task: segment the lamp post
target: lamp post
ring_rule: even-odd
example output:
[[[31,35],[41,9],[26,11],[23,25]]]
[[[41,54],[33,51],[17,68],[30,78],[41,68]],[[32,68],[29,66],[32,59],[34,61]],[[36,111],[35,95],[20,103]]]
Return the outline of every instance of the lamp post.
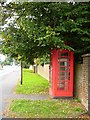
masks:
[[[23,69],[22,60],[21,62],[21,78],[20,82],[21,86],[22,84],[23,80],[22,82],[23,78]]]

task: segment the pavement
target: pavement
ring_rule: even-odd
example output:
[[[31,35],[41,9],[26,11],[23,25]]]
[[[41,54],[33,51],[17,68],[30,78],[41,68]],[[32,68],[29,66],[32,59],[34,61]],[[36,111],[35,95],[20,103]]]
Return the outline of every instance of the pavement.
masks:
[[[28,94],[30,95],[22,94],[13,94],[5,96],[4,98],[4,100],[6,96],[7,101],[8,100],[16,99],[20,99],[33,100],[45,100],[49,98],[49,95],[45,94]]]
[[[11,97],[13,94],[14,89],[16,85],[17,84],[20,77],[20,67],[16,66],[4,66],[4,68],[0,70],[0,111],[1,115],[0,113],[0,118],[3,117],[4,117],[3,114],[6,109],[8,105],[10,100],[8,99],[10,95]]]
[[[16,86],[18,82],[21,82],[19,81],[20,77],[20,72],[21,74],[20,69],[20,67],[9,67],[11,66],[7,67],[2,70],[0,70],[0,92],[1,90],[0,99],[0,111],[1,115],[0,116],[4,118],[6,118],[5,114],[8,109],[9,106],[11,101],[15,99],[19,99],[34,100],[45,100],[49,98],[49,95],[43,94],[32,94],[28,95],[24,94],[16,94],[14,91]]]

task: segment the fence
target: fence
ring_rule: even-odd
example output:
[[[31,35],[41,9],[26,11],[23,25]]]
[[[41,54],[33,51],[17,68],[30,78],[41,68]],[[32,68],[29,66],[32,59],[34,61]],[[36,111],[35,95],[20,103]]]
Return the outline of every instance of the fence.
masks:
[[[49,64],[45,64],[47,65],[41,66],[39,65],[37,68],[37,73],[40,74],[40,75],[48,80],[49,80]]]

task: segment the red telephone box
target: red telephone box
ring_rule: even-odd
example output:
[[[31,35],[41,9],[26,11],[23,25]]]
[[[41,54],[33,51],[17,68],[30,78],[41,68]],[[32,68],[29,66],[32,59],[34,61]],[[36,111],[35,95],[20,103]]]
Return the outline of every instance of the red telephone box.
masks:
[[[53,97],[55,98],[60,97],[73,97],[73,82],[74,74],[73,76],[74,60],[74,56],[72,51],[66,50],[54,49],[56,50],[52,50],[51,53],[51,57],[49,58],[51,58],[50,62],[51,60],[50,69],[50,85],[49,94]]]

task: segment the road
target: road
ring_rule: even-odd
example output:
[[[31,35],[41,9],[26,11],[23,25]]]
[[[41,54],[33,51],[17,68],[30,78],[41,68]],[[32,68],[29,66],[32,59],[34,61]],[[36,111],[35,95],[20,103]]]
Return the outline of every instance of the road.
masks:
[[[4,66],[4,68],[0,70],[0,113],[4,113],[10,101],[9,98],[11,98],[12,95],[14,95],[14,89],[20,77],[20,67],[16,66]],[[2,116],[2,114],[0,114],[1,118]]]

